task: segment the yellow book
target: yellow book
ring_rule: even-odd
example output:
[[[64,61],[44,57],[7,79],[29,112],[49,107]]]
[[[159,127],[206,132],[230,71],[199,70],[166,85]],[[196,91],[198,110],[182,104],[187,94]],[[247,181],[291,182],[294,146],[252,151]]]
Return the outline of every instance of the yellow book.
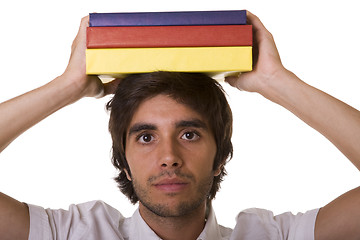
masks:
[[[221,74],[225,72],[246,72],[252,70],[252,46],[238,46],[234,47],[191,47],[169,48],[118,48],[86,49],[86,73],[90,75],[107,75],[117,77],[125,74],[151,72],[156,71],[196,72],[203,72],[212,75]]]

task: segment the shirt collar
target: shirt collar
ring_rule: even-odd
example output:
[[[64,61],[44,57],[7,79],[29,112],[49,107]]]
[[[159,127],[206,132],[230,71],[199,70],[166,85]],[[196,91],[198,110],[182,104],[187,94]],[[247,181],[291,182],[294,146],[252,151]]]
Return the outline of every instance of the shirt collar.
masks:
[[[162,239],[158,236],[156,234],[146,223],[141,216],[138,208],[134,213],[132,217],[130,218],[129,235],[129,239],[140,240],[146,239],[149,240],[160,240]]]
[[[203,230],[197,239],[198,240],[217,240],[222,239],[221,233],[220,231],[220,227],[217,222],[215,214],[213,208],[211,207],[209,212],[205,226]]]
[[[146,239],[149,240],[162,240],[146,223],[141,216],[138,208],[130,219],[129,226],[129,239],[140,240]],[[208,216],[207,221],[203,230],[197,239],[198,240],[217,240],[221,239],[220,227],[217,222],[213,209],[211,208]]]

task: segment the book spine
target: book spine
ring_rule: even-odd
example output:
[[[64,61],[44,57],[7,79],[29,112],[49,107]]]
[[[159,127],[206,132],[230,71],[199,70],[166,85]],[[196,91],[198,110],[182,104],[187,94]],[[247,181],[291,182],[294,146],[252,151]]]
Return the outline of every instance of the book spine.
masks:
[[[90,13],[89,25],[90,27],[111,26],[161,26],[166,25],[170,26],[177,25],[241,25],[246,24],[246,10],[234,10],[230,11],[197,11],[175,12],[142,12],[120,13]]]
[[[131,48],[154,47],[196,47],[201,46],[205,47],[218,46],[252,46],[252,25],[207,25],[205,26],[157,26],[123,27],[87,27],[87,48]]]
[[[237,71],[244,72],[252,70],[252,46],[245,46],[241,47],[201,47],[179,48],[124,48],[102,49],[86,49],[86,74],[102,75],[124,74],[159,71],[196,72],[220,72]]]

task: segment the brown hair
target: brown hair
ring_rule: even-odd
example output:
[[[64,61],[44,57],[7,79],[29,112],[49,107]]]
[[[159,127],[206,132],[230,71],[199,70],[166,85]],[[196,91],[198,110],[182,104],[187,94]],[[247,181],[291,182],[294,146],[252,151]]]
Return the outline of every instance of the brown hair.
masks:
[[[119,170],[119,174],[115,179],[120,189],[130,200],[134,204],[139,200],[135,192],[131,181],[127,180],[125,169],[131,174],[125,155],[126,134],[133,116],[139,105],[145,100],[160,94],[164,94],[185,105],[191,108],[207,119],[215,138],[217,149],[213,167],[214,171],[220,166],[222,171],[219,175],[214,177],[213,185],[208,196],[208,200],[212,200],[215,196],[220,187],[220,183],[226,174],[225,166],[227,158],[232,159],[233,149],[231,141],[232,129],[232,115],[231,110],[225,96],[223,88],[218,82],[204,74],[198,73],[158,72],[135,74],[126,77],[121,81],[114,96],[106,106],[110,112],[109,129],[113,140],[112,151],[112,164]]]

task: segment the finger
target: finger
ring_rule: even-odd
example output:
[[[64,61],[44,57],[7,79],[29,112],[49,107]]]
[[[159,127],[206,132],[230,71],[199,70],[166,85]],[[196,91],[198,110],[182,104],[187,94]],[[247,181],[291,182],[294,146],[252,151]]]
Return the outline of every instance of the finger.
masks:
[[[84,96],[98,98],[103,98],[101,97],[105,96],[105,91],[104,86],[101,81],[97,76],[91,75],[87,75],[86,77],[86,81],[87,81],[89,85],[88,84],[87,94]]]
[[[261,41],[264,37],[263,33],[262,35],[261,33],[265,31],[268,32],[265,27],[262,23],[258,17],[249,11],[247,11],[247,14],[248,24],[251,24],[253,28],[253,37],[254,35],[253,42],[253,50],[252,48],[253,54],[253,69],[257,65],[259,52],[259,45]]]
[[[86,30],[86,29],[89,25],[89,16],[86,16],[82,18],[81,21],[79,29],[78,34],[82,34],[87,31]]]
[[[247,19],[249,24],[254,25],[252,26],[256,29],[266,28],[265,27],[258,17],[254,14],[249,11],[247,11]]]
[[[272,35],[267,29],[261,21],[257,16],[248,11],[247,12],[247,17],[250,24],[252,25],[253,29],[254,40],[256,40],[255,43],[256,45],[256,43],[260,44],[263,40],[270,39],[268,38],[273,39]]]
[[[225,82],[226,82],[231,85],[231,86],[236,88],[242,91],[244,90],[242,84],[242,80],[244,77],[245,76],[249,74],[246,73],[240,73],[236,76],[230,76],[225,78]]]
[[[79,43],[80,42],[86,41],[86,29],[89,25],[89,16],[86,16],[82,18],[81,21],[78,32],[74,40],[72,46],[73,51],[74,49]]]
[[[231,85],[232,86],[240,90],[240,91],[255,92],[258,90],[258,80],[259,76],[254,72],[243,72],[245,73],[241,73],[237,76],[232,76],[225,78],[225,81]]]
[[[225,82],[226,82],[232,86],[232,87],[236,87],[237,89],[237,82],[239,78],[238,76],[227,76],[229,77],[225,77]]]
[[[113,94],[115,93],[119,83],[120,83],[122,79],[120,78],[118,78],[114,80],[105,84],[104,85],[104,95]]]
[[[267,29],[257,16],[248,11],[247,12],[247,17],[250,24],[252,24],[253,28],[253,34],[254,38],[253,47],[253,58],[254,68],[255,68],[259,59],[261,54],[266,53],[270,53],[267,51],[271,51],[271,55],[281,61],[278,52],[273,36]]]

